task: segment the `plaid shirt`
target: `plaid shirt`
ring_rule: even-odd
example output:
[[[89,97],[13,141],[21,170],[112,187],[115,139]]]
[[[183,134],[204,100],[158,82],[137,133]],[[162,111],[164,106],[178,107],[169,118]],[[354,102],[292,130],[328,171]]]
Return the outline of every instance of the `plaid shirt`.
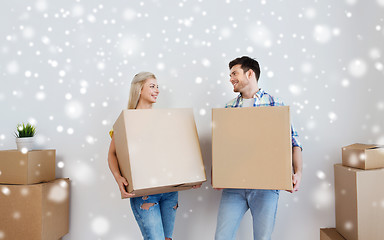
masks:
[[[253,107],[266,106],[284,106],[284,103],[277,98],[275,98],[260,88],[258,92],[253,96],[254,100]],[[233,99],[225,105],[225,108],[233,108],[242,107],[243,105],[243,98],[241,94],[240,94],[235,98]],[[302,147],[300,143],[298,138],[298,134],[295,130],[292,124],[291,126],[292,146],[293,147],[300,147],[302,150]]]

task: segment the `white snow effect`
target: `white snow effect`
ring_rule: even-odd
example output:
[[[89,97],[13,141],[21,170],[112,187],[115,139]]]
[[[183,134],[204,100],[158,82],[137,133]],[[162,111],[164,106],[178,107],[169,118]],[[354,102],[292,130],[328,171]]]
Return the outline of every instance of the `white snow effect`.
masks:
[[[62,133],[64,129],[63,126],[59,125],[60,126],[57,126],[56,130],[60,133],[61,131]]]
[[[5,239],[5,235],[6,236],[4,232],[1,230],[0,231],[0,239]]]
[[[351,5],[355,5],[357,2],[357,0],[345,0],[347,4]]]
[[[31,27],[23,27],[22,31],[22,35],[25,39],[29,39],[28,40],[33,38],[35,35],[35,30]]]
[[[98,235],[103,235],[107,233],[109,231],[110,227],[109,221],[104,217],[99,216],[99,217],[94,218],[91,222],[91,228],[94,233]]]
[[[16,210],[13,214],[13,218],[16,219],[20,219],[21,215],[21,213],[17,211]]]
[[[324,180],[326,178],[326,174],[322,171],[320,169],[319,172],[318,170],[316,174],[319,179]]]
[[[308,8],[305,10],[305,14],[306,18],[310,19],[314,19],[315,18],[317,14],[316,9],[312,8]]]
[[[0,137],[1,140],[4,140],[6,138],[4,134],[1,134]]]
[[[80,162],[66,167],[69,168],[69,172],[73,174],[73,179],[78,182],[85,185],[89,185],[94,184],[95,180],[95,173],[93,169],[87,164],[84,162]]]
[[[377,0],[377,3],[382,7],[384,7],[384,0]]]
[[[67,73],[63,70],[61,70],[60,72],[59,70],[59,75],[60,77],[64,77],[66,74]]]
[[[247,31],[248,36],[254,43],[260,47],[268,48],[272,46],[273,40],[272,34],[270,30],[259,22],[256,26],[251,26]]]
[[[372,133],[375,134],[379,133],[381,131],[381,127],[378,125],[373,125],[371,129]]]
[[[384,136],[379,137],[376,141],[376,143],[380,145],[384,145]]]
[[[333,112],[329,112],[328,115],[329,118],[331,123],[337,120],[337,115]]]
[[[23,187],[20,191],[21,195],[24,197],[28,196],[29,194],[29,189],[27,187]]]
[[[25,154],[28,152],[28,148],[22,148],[21,151],[24,155]]]
[[[82,115],[83,111],[83,107],[81,103],[77,101],[71,101],[65,105],[65,112],[68,117],[72,119],[74,119],[78,118]]]
[[[87,17],[88,22],[93,23],[97,22],[96,21],[96,17],[92,14],[89,14]]]
[[[120,47],[123,53],[130,55],[135,54],[135,53],[140,51],[140,45],[138,41],[135,38],[131,37],[124,37],[121,42]]]
[[[8,63],[6,67],[8,73],[11,74],[15,74],[19,72],[19,65],[16,61],[12,61]]]
[[[200,109],[199,112],[200,115],[202,116],[206,115],[206,110],[204,109]]]
[[[362,77],[366,74],[367,70],[367,66],[366,62],[362,59],[355,59],[351,60],[348,66],[348,71],[351,76],[358,78]]]
[[[197,84],[201,84],[203,80],[201,77],[196,77],[195,82]]]
[[[46,45],[50,44],[50,40],[47,36],[43,36],[41,39],[42,43]]]
[[[353,223],[349,221],[348,221],[344,223],[344,228],[349,231],[353,229],[354,227]]]
[[[35,98],[39,101],[45,100],[46,96],[44,92],[37,92],[35,96]]]
[[[103,62],[98,62],[97,65],[97,69],[100,70],[104,70],[105,68],[105,63]]]
[[[9,196],[11,193],[10,189],[7,187],[3,186],[1,189],[1,191],[4,195]]]
[[[86,139],[87,143],[90,144],[94,144],[96,140],[95,139],[95,138],[91,136],[87,136]]]
[[[332,33],[329,27],[325,25],[316,25],[313,31],[313,36],[316,42],[321,43],[321,44],[328,43],[330,40],[332,36]]]
[[[296,85],[291,85],[289,86],[289,90],[293,95],[297,96],[300,95],[302,90],[300,86]]]
[[[382,101],[381,101],[377,103],[377,109],[381,111],[384,110],[384,102]]]
[[[60,161],[57,163],[58,168],[64,168],[65,165],[64,162]]]
[[[47,197],[49,201],[55,202],[58,203],[64,202],[68,197],[68,192],[67,187],[69,186],[64,186],[63,188],[62,184],[52,186],[49,190],[48,197]]]
[[[165,64],[163,62],[159,62],[158,64],[157,62],[156,68],[160,71],[164,70],[165,68]]]
[[[131,21],[131,20],[135,19],[136,15],[136,14],[135,10],[131,9],[125,9],[123,13],[123,19],[127,21]]]
[[[209,59],[205,58],[204,59],[203,58],[201,62],[204,67],[210,67],[211,63]]]
[[[381,57],[381,53],[380,49],[376,48],[372,48],[371,50],[370,48],[369,54],[370,58],[374,60],[379,59]]]
[[[301,66],[301,71],[306,74],[310,74],[312,72],[313,68],[311,63],[305,62],[307,63],[303,63]]]
[[[74,129],[72,128],[68,128],[67,130],[67,134],[72,135],[74,133]]]
[[[382,63],[380,62],[376,62],[375,65],[376,70],[381,71],[382,71],[384,67]]]
[[[329,183],[323,182],[320,187],[316,188],[314,193],[313,196],[313,200],[315,204],[317,209],[327,208],[332,204],[334,200],[333,195],[333,189],[331,188]]]
[[[341,82],[341,85],[344,87],[348,87],[350,85],[350,81],[348,79],[344,78]]]
[[[71,12],[73,17],[81,17],[84,13],[84,8],[83,6],[79,4],[75,4],[72,8]]]
[[[309,130],[312,130],[316,128],[316,122],[312,119],[308,121],[306,127],[307,125],[307,129]]]
[[[46,11],[48,7],[47,2],[44,0],[37,0],[35,3],[35,7],[37,11],[42,12]]]
[[[268,79],[269,78],[273,78],[274,77],[274,73],[272,71],[268,71],[267,74]]]
[[[222,27],[224,28],[221,28],[220,32],[220,36],[223,38],[227,38],[231,37],[232,33],[231,29],[227,27]]]

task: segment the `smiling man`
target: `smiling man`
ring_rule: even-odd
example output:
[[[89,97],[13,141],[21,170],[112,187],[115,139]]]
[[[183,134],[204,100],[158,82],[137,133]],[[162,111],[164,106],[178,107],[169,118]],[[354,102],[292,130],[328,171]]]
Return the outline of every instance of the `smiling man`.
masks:
[[[236,233],[242,218],[246,211],[251,210],[253,221],[253,226],[254,240],[270,240],[274,228],[279,196],[279,190],[249,189],[223,189],[217,221],[217,225],[215,237],[216,240],[232,240],[236,239]],[[239,93],[238,96],[226,104],[225,108],[247,107],[272,106],[283,106],[284,104],[279,99],[275,98],[267,93],[262,89],[258,87],[258,81],[260,74],[260,70],[259,63],[255,60],[246,56],[235,59],[229,63],[230,73],[230,81],[233,86],[233,91]],[[293,192],[299,191],[302,173],[302,148],[298,140],[298,134],[291,126],[292,144],[292,151],[293,167],[294,173],[292,177],[293,187]],[[256,161],[258,156],[254,156]],[[250,144],[245,141],[244,144]]]

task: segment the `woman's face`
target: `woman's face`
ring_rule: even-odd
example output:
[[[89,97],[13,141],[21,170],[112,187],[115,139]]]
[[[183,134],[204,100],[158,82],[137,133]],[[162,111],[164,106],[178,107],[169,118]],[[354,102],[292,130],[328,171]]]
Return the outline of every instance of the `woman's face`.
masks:
[[[156,103],[157,98],[159,94],[159,88],[157,82],[157,80],[153,78],[150,78],[146,80],[141,91],[140,97],[140,101],[142,101],[150,103]]]

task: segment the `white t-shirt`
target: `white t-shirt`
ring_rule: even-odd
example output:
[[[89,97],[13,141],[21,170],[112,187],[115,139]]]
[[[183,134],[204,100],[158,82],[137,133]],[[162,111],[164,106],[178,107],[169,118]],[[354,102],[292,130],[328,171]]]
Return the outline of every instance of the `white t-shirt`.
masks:
[[[253,107],[253,105],[255,101],[255,99],[253,98],[247,99],[243,98],[243,103],[242,107]]]

